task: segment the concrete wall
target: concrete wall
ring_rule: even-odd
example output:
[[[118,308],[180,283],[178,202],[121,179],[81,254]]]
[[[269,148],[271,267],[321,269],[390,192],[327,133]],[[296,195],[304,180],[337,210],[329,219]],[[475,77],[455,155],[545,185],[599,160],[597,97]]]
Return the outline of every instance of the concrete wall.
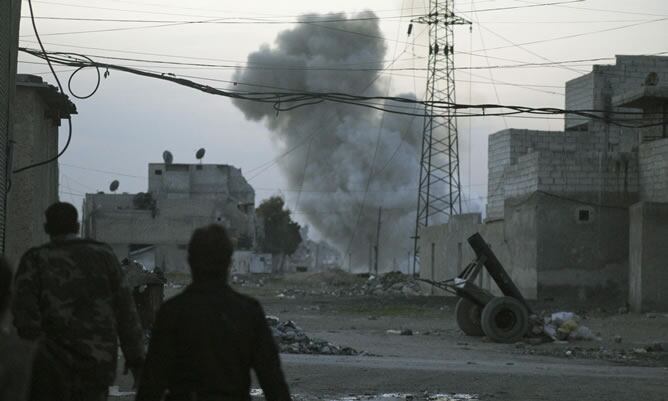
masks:
[[[650,311],[668,312],[668,290],[666,286],[668,282],[668,248],[665,243],[668,238],[668,203],[659,203],[641,202],[630,207],[630,227],[629,250],[630,255],[629,284],[629,302],[633,311],[637,312]]]
[[[528,198],[522,204],[508,205],[507,215],[510,217],[505,221],[497,221],[481,224],[481,214],[468,214],[452,217],[450,223],[424,228],[420,236],[421,256],[420,277],[436,281],[442,281],[455,277],[476,257],[466,239],[477,232],[481,234],[525,297],[533,300],[538,296],[536,240],[535,199]],[[500,291],[488,275],[484,272],[477,284],[495,294],[500,295]],[[432,294],[443,295],[440,291],[432,289]]]
[[[205,164],[174,164],[168,165],[157,163],[151,163],[148,168],[149,190],[158,199],[162,198],[179,199],[206,198],[210,199],[233,198],[240,204],[254,204],[255,194],[253,189],[244,178],[240,169],[227,165]]]
[[[642,86],[647,75],[651,72],[656,72],[659,78],[659,82],[668,82],[668,57],[654,56],[618,55],[616,59],[616,65],[594,65],[591,73],[585,75],[566,82],[565,105],[566,109],[586,109],[625,111],[639,111],[634,109],[616,108],[612,107],[611,102],[612,97]],[[567,115],[565,119],[565,130],[583,130],[595,131],[590,124],[597,121],[575,115]],[[611,137],[614,141],[628,139],[628,135],[619,135],[615,131]],[[632,116],[614,115],[615,119],[633,118]],[[633,130],[625,129],[626,133],[635,131]],[[621,151],[629,151],[622,147]]]
[[[6,256],[15,264],[29,247],[36,246],[49,240],[43,229],[44,212],[47,207],[58,200],[58,163],[50,163],[11,175],[12,186],[8,195],[7,214]],[[35,87],[18,87],[16,94],[14,129],[14,145],[12,150],[13,168],[19,168],[54,157],[58,151],[58,122],[46,117],[50,109]]]
[[[555,298],[576,296],[582,301],[596,297],[625,299],[628,267],[628,202],[628,198],[611,195],[599,197],[588,194],[571,194],[571,198],[566,198],[538,193],[535,196],[537,206],[535,218],[538,223],[537,232],[537,255],[538,291],[541,298],[551,297]]]
[[[585,110],[593,108],[594,98],[594,77],[592,72],[566,82],[565,87],[565,105],[567,110]],[[565,130],[587,130],[588,118],[568,113],[565,117]]]
[[[504,204],[504,219],[480,223],[480,214],[470,214],[452,217],[449,224],[426,227],[421,234],[421,278],[442,281],[456,276],[475,256],[466,239],[477,231],[483,236],[525,297],[532,299],[579,297],[584,300],[599,296],[625,298],[628,275],[628,216],[627,211],[629,199],[611,194],[595,199],[589,194],[571,194],[573,199],[537,192],[531,194],[507,199]],[[501,293],[486,273],[479,284],[497,295]],[[580,211],[586,211],[587,220],[583,220]]]
[[[645,201],[660,202],[668,202],[668,138],[641,144],[639,149],[640,179],[640,199]]]
[[[633,153],[617,152],[606,152],[605,135],[576,131],[568,132],[507,129],[494,134],[489,137],[487,220],[503,219],[504,202],[505,198],[526,195],[538,190],[559,192],[592,191],[620,191],[634,193],[638,191],[637,158]]]

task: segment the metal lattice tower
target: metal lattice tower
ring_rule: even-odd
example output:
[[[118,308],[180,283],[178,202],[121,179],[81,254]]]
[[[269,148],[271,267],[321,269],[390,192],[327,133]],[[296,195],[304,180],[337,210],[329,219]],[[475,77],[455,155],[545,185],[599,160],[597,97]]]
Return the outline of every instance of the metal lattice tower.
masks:
[[[454,109],[434,109],[433,102],[442,102],[455,103],[454,55],[454,35],[453,26],[458,25],[471,25],[470,21],[454,15],[454,0],[429,0],[429,14],[412,20],[415,23],[427,24],[429,28],[429,43],[428,74],[425,99],[426,103],[423,130],[414,247],[415,256],[413,269],[415,273],[419,248],[419,236],[422,228],[435,224],[448,222],[450,216],[461,213],[461,194],[458,140],[456,114]]]

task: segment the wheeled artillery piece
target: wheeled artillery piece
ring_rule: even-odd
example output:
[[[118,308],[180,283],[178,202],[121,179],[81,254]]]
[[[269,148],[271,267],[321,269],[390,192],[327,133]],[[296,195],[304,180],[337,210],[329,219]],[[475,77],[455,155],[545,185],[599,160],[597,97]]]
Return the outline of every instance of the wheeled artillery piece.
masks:
[[[476,254],[476,259],[472,262],[455,278],[439,282],[431,280],[421,280],[460,298],[456,305],[455,312],[458,325],[463,332],[470,336],[486,336],[496,342],[510,343],[518,341],[527,334],[530,326],[530,317],[533,313],[529,305],[496,256],[480,234],[477,233],[467,239],[469,244]],[[484,268],[502,292],[503,296],[496,296],[474,283]]]

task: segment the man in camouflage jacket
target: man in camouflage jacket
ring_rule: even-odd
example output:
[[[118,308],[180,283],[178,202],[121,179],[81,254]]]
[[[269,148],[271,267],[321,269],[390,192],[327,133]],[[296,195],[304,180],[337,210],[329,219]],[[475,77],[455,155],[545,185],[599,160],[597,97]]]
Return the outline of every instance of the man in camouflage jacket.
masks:
[[[28,250],[22,258],[15,279],[16,292],[12,310],[17,331],[22,338],[39,342],[39,346],[34,365],[31,394],[31,400],[98,401],[106,400],[108,386],[114,381],[118,356],[118,337],[126,362],[126,367],[132,370],[135,380],[143,362],[144,350],[142,331],[130,291],[122,285],[122,273],[119,263],[110,247],[102,243],[76,238],[79,229],[77,210],[69,203],[55,203],[47,209],[45,229],[52,239],[47,244]]]

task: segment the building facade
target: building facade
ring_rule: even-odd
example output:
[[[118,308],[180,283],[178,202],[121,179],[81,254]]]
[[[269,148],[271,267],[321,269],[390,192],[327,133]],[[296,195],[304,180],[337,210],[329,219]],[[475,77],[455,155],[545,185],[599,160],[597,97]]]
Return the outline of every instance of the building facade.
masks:
[[[9,170],[15,170],[55,158],[58,153],[58,130],[62,120],[76,113],[76,109],[67,96],[60,93],[57,88],[46,83],[38,76],[19,74],[16,79],[16,94],[15,94],[13,135],[9,153],[10,157]],[[9,192],[7,192],[6,243],[5,255],[10,261],[17,263],[22,254],[29,248],[47,242],[48,238],[43,228],[45,208],[58,200],[58,192],[59,174],[58,163],[55,161],[19,172],[10,174]]]
[[[213,223],[225,225],[239,250],[253,249],[256,239],[255,193],[242,174],[240,169],[228,165],[206,164],[175,164],[153,163],[148,165],[148,192],[135,194],[111,194],[105,193],[87,194],[84,203],[84,235],[110,244],[120,260],[140,250],[144,259],[154,261],[155,267],[159,267],[166,272],[187,272],[186,250],[191,234],[196,228]]]
[[[658,203],[667,202],[668,142],[666,131],[666,90],[668,83],[668,57],[644,56],[617,56],[615,65],[596,65],[590,73],[566,83],[566,110],[595,110],[596,118],[572,114],[565,115],[565,131],[543,131],[508,129],[489,136],[488,181],[488,202],[484,221],[480,214],[454,216],[447,225],[429,227],[420,234],[421,249],[427,250],[421,261],[421,275],[426,278],[443,279],[455,276],[474,257],[465,239],[477,231],[483,235],[525,295],[530,298],[576,297],[582,301],[604,294],[625,300],[627,296],[635,297],[629,286],[635,271],[644,271],[645,276],[652,276],[658,269],[650,266],[646,260],[657,260],[655,255],[647,255],[648,249],[636,249],[644,242],[632,236],[660,235],[646,216],[664,213]],[[487,277],[483,277],[483,285],[492,290],[496,290]],[[655,202],[643,209],[639,202]]]

